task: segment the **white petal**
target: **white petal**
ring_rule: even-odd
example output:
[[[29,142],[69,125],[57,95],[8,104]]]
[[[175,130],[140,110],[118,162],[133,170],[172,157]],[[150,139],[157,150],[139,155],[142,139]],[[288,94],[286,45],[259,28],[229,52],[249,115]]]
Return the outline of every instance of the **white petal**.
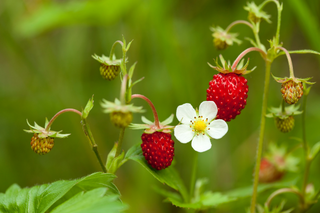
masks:
[[[216,102],[210,101],[204,101],[200,104],[199,111],[199,115],[205,117],[203,118],[208,118],[209,122],[213,120],[216,117],[217,113],[218,109],[217,111],[217,107],[215,103]]]
[[[228,127],[227,123],[223,120],[221,119],[216,120],[212,121],[208,127],[211,130],[207,130],[207,132],[212,138],[219,139],[223,137],[227,132],[228,131]]]
[[[190,123],[190,120],[192,120],[197,116],[195,111],[191,104],[187,103],[184,104],[177,107],[176,115],[178,120],[182,122],[184,124]]]
[[[178,141],[179,140],[182,143],[187,143],[193,139],[194,133],[190,127],[191,126],[184,124],[180,124],[182,125],[177,125],[174,129],[174,135]]]
[[[207,135],[199,134],[200,135],[196,135],[193,139],[191,144],[194,150],[198,152],[202,152],[206,151],[210,149],[212,145],[208,136]]]

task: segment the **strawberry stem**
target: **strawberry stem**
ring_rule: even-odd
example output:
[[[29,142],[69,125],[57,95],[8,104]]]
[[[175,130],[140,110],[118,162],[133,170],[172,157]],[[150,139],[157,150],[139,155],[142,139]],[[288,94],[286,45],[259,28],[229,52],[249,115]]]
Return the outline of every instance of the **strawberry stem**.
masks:
[[[250,210],[251,213],[255,213],[257,194],[257,190],[259,181],[259,177],[260,165],[261,161],[264,137],[266,116],[265,116],[267,109],[267,100],[269,87],[270,79],[270,75],[271,63],[270,61],[266,61],[266,66],[265,81],[262,106],[260,129],[259,137],[259,141],[257,147],[256,161],[254,173],[253,193],[252,194]]]
[[[123,79],[121,84],[120,97],[121,104],[124,105],[126,104],[125,95],[127,90],[127,86],[128,74],[126,74]]]
[[[244,24],[248,26],[253,30],[254,30],[253,25],[251,24],[247,21],[242,20],[238,20],[233,22],[225,29],[225,32],[228,33],[231,29],[233,27],[236,25],[240,24]]]
[[[290,188],[283,188],[278,190],[277,190],[271,194],[265,203],[265,206],[268,207],[269,207],[270,204],[273,199],[274,198],[278,195],[280,194],[287,193],[293,193],[297,195],[298,195],[298,196],[301,202],[302,200],[303,202],[304,198],[300,192],[298,190]]]
[[[75,109],[69,108],[65,109],[64,109],[55,114],[51,119],[48,124],[45,130],[45,131],[49,131],[50,128],[52,124],[57,117],[63,113],[68,112],[73,112],[79,114],[82,118],[82,113],[79,111]]]
[[[115,41],[111,49],[109,58],[110,58],[111,61],[114,60],[113,57],[115,48],[117,44],[121,44],[119,45],[123,46],[123,42],[119,40],[118,40],[116,41]]]
[[[290,78],[295,78],[294,76],[293,67],[292,60],[290,55],[288,51],[284,48],[280,46],[277,46],[276,49],[279,49],[283,51],[284,52],[285,52],[288,62],[290,74]]]
[[[157,112],[153,104],[148,98],[143,95],[139,94],[135,94],[131,96],[132,100],[134,98],[140,98],[146,101],[150,106],[153,112],[155,122],[154,122],[157,128],[160,128],[160,124]]]
[[[276,4],[278,13],[277,24],[277,29],[275,39],[276,37],[276,45],[280,44],[279,43],[280,37],[280,32],[281,20],[281,16],[282,8],[280,4],[277,0],[267,0],[260,4],[259,9],[262,9],[266,4],[270,2],[274,2]]]
[[[233,72],[236,68],[241,59],[248,53],[252,51],[257,51],[261,53],[265,61],[267,57],[267,55],[262,49],[255,47],[251,47],[245,50],[237,57],[232,66],[232,68]]]

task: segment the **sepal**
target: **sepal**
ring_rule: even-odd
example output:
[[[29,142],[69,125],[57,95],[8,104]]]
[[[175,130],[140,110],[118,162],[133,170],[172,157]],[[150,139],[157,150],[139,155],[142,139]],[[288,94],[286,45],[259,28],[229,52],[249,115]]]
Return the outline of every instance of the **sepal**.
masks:
[[[264,19],[266,22],[271,23],[270,18],[271,16],[266,13],[267,12],[262,11],[260,7],[259,7],[253,2],[247,2],[247,6],[246,6],[243,8],[249,12],[248,18],[250,22],[257,23],[261,21],[261,19]]]
[[[157,131],[159,132],[170,133],[174,126],[170,126],[167,124],[170,124],[173,120],[174,116],[172,113],[167,119],[160,123],[159,127],[156,126],[155,122],[153,122],[149,120],[143,116],[142,117],[141,119],[144,124],[130,124],[129,128],[133,129],[135,130],[144,129],[144,133],[151,134]]]
[[[59,133],[63,130],[56,132],[58,131],[54,131],[50,130],[50,127],[47,131],[46,129],[49,123],[49,122],[46,117],[45,123],[45,127],[44,128],[40,126],[35,122],[33,127],[26,119],[28,125],[30,128],[30,130],[23,130],[28,133],[38,134],[38,138],[45,138],[49,137],[56,138],[64,138],[69,136],[71,134],[63,134]]]
[[[214,60],[216,65],[217,66],[214,66],[209,63],[208,64],[210,67],[216,70],[221,73],[225,74],[230,73],[234,73],[240,75],[244,75],[249,73],[253,71],[256,67],[250,70],[247,70],[247,68],[249,64],[249,58],[245,64],[244,65],[244,60],[243,58],[237,66],[237,67],[233,69],[231,63],[230,65],[230,61],[226,62],[222,55],[219,55],[219,59]],[[219,64],[219,60],[220,58],[221,65]]]

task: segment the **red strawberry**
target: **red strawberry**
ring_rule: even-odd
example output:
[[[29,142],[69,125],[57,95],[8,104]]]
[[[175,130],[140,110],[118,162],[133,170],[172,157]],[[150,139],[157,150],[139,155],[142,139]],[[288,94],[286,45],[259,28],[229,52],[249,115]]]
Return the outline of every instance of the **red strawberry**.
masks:
[[[151,134],[143,133],[141,137],[142,141],[141,147],[143,152],[143,154],[148,163],[155,169],[159,170],[164,169],[169,166],[171,165],[173,159],[174,153],[174,142],[171,138],[171,134],[170,133],[158,132],[154,132]]]
[[[232,73],[228,73],[224,74],[220,73],[213,76],[213,80],[209,81],[209,87],[207,90],[207,100],[215,102],[218,108],[218,113],[216,119],[222,119],[228,122],[229,121],[234,118],[241,113],[241,110],[245,108],[248,90],[247,80],[242,76],[238,74]]]
[[[284,174],[284,172],[283,171],[279,171],[279,169],[267,159],[266,158],[262,158],[264,159],[261,159],[259,177],[259,182],[263,183],[267,183],[274,182],[280,179],[281,179]]]

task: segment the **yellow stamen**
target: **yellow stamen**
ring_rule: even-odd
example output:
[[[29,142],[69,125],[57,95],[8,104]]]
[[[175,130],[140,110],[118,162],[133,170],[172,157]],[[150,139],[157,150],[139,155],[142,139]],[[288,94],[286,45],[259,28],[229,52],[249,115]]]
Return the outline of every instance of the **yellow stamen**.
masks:
[[[204,131],[207,126],[205,122],[202,120],[197,120],[196,122],[195,120],[194,129],[199,132],[200,132]]]

